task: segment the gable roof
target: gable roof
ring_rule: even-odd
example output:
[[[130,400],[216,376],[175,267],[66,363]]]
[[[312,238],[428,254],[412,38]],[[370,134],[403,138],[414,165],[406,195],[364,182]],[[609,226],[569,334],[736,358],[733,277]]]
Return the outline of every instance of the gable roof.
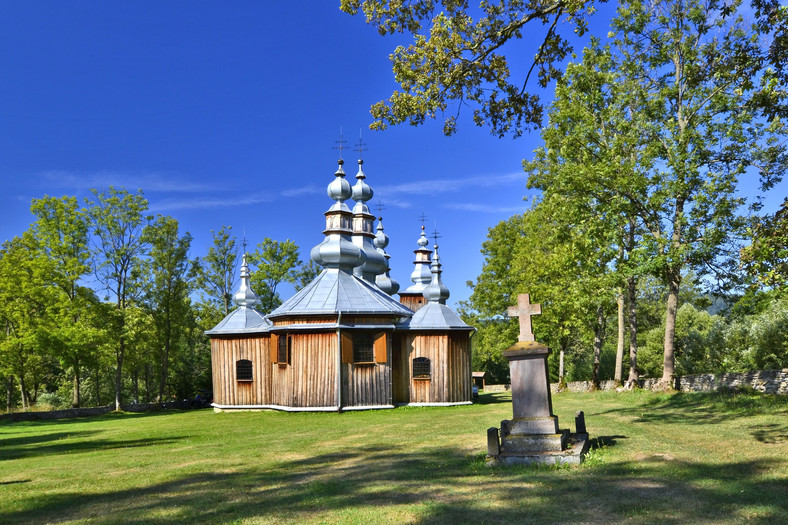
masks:
[[[335,268],[326,268],[308,285],[268,315],[268,319],[273,319],[288,316],[348,313],[355,314],[387,315],[401,317],[409,317],[413,315],[412,311],[373,285],[343,269]]]
[[[464,331],[475,331],[475,328],[467,324],[447,305],[435,302],[429,302],[423,306],[414,314],[412,318],[400,324],[399,327],[412,330],[441,330]]]

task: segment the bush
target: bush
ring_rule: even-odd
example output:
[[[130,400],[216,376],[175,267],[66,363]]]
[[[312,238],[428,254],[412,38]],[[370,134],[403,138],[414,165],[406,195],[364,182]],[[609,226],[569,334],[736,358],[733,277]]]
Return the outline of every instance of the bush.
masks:
[[[44,411],[65,409],[70,407],[70,402],[60,397],[55,393],[48,392],[40,395],[38,397],[35,405],[37,409]]]

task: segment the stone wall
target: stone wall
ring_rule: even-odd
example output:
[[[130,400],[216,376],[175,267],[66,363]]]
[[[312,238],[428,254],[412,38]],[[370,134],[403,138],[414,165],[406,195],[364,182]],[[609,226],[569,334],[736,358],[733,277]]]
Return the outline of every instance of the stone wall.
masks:
[[[707,392],[722,389],[737,389],[743,387],[751,388],[757,391],[770,394],[788,395],[788,369],[775,370],[755,371],[743,373],[701,374],[681,376],[675,379],[674,388],[679,391],[688,392],[696,391]],[[592,390],[592,385],[590,381],[566,383],[566,390],[573,392],[587,392]],[[639,387],[646,389],[651,389],[659,382],[659,378],[648,378],[639,380]],[[510,390],[510,385],[486,385],[484,392],[501,392]],[[618,387],[615,382],[610,380],[600,382],[600,390],[613,390]],[[557,383],[551,383],[551,389],[554,394],[559,391]]]
[[[58,419],[80,417],[88,417],[106,414],[114,410],[114,404],[101,407],[77,408],[50,411],[32,412],[16,412],[5,414],[0,414],[0,421],[26,421]],[[144,412],[157,410],[176,409],[183,409],[190,408],[191,402],[187,400],[185,401],[180,401],[161,403],[150,403],[123,405],[122,408],[124,412]]]

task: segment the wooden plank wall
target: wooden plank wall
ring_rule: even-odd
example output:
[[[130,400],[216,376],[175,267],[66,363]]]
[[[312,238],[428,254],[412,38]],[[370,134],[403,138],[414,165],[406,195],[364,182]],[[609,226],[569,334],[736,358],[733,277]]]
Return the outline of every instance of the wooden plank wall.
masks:
[[[410,350],[407,356],[408,377],[412,377],[412,362],[415,357],[428,357],[431,362],[431,377],[430,381],[414,379],[410,380],[410,403],[439,403],[462,402],[471,400],[471,374],[470,347],[467,334],[463,333],[453,334],[422,333],[410,335],[406,338],[405,350]]]
[[[257,337],[247,337],[211,338],[211,349],[212,375],[214,402],[221,405],[261,405],[270,403],[271,393],[271,382],[269,350],[269,336],[259,336]],[[246,358],[252,362],[253,370],[253,380],[249,382],[244,381],[238,382],[235,377],[236,369],[236,361]]]
[[[281,366],[275,362],[271,364],[273,380],[272,393],[272,404],[296,407],[323,407],[336,405],[337,337],[335,332],[324,332],[322,333],[292,333],[291,364],[287,366]]]
[[[343,375],[346,379],[343,383],[343,406],[363,406],[386,405],[391,405],[391,366],[387,363],[380,363],[356,365],[352,363],[343,363]]]

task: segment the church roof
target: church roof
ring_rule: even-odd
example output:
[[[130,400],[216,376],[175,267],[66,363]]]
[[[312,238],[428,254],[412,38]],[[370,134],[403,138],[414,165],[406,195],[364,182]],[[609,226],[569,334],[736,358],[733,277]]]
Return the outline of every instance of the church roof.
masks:
[[[272,325],[263,314],[253,307],[261,302],[256,293],[252,290],[250,280],[250,273],[247,261],[247,254],[244,252],[240,273],[240,282],[238,291],[234,294],[233,299],[238,307],[231,312],[211,330],[204,332],[209,335],[232,333],[254,333],[267,331]]]
[[[256,309],[244,306],[240,306],[231,312],[219,323],[212,329],[204,333],[210,335],[232,333],[245,333],[266,332],[273,324],[260,312]]]
[[[375,286],[354,275],[349,271],[336,268],[326,268],[308,285],[268,315],[270,319],[288,316],[307,315],[336,314],[340,312],[353,314],[390,315],[402,317],[409,317],[414,314],[411,310],[392,298]]]
[[[398,328],[403,328],[413,330],[443,330],[472,331],[476,329],[465,323],[449,306],[435,302],[430,302],[421,307],[413,316],[412,318],[398,325]]]

